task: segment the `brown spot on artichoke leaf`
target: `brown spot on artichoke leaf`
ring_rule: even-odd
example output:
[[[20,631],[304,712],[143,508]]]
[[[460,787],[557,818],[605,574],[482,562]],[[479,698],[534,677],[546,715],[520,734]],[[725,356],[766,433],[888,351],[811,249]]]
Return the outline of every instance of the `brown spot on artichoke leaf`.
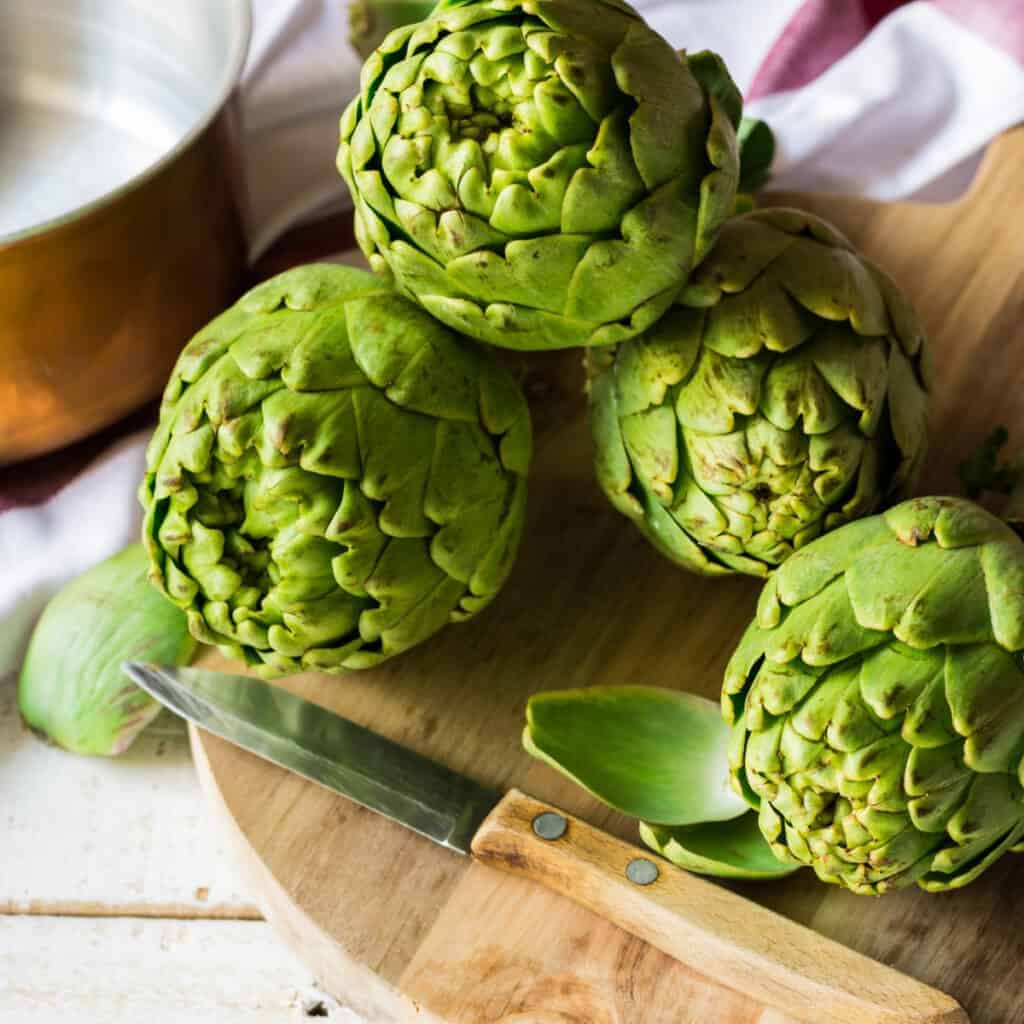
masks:
[[[204,337],[194,340],[189,347],[189,356],[202,355],[212,348],[219,347],[220,343],[216,337]]]

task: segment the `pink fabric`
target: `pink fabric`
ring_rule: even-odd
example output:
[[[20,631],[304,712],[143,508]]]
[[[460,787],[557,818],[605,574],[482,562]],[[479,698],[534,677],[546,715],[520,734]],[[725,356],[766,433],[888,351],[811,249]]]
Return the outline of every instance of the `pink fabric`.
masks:
[[[1024,0],[932,0],[936,7],[952,18],[973,31],[992,45],[1001,49],[1024,66]]]

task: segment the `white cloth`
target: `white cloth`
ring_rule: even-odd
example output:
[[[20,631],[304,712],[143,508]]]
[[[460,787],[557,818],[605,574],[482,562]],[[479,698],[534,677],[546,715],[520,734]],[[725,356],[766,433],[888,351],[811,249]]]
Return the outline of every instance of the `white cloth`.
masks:
[[[120,550],[140,536],[141,508],[135,494],[145,468],[144,453],[148,432],[123,439],[104,454],[91,467],[42,505],[5,511],[0,517],[0,681],[20,664],[31,629],[49,598],[68,580]]]
[[[748,111],[769,120],[780,143],[775,183],[780,187],[854,190],[885,199],[916,195],[949,199],[965,186],[980,148],[998,132],[1024,119],[1024,68],[928,4],[918,0],[885,19],[866,39],[806,87],[757,99]],[[244,153],[252,195],[251,249],[258,255],[287,227],[347,202],[334,167],[338,115],[358,83],[358,60],[347,44],[347,13],[337,0],[255,0],[254,42],[243,80]],[[0,677],[16,667],[38,611],[61,583],[135,539],[140,521],[135,494],[142,471],[143,437],[123,441],[44,505],[0,514]],[[693,51],[709,47],[721,53],[744,89],[800,0],[640,0],[638,6],[673,44]]]
[[[993,47],[928,3],[916,3],[900,8],[883,21],[859,45],[810,84],[798,90],[766,96],[746,106],[747,114],[765,119],[775,130],[779,146],[772,185],[780,188],[859,193],[885,200],[906,198],[943,202],[957,197],[969,183],[984,147],[992,137],[1024,120],[1024,70],[1011,57]]]
[[[348,3],[335,0],[253,0],[253,34],[241,85],[242,149],[249,196],[249,246],[251,259],[257,259],[288,227],[350,205],[344,185],[335,167],[339,117],[346,103],[358,90],[360,61],[348,43]]]

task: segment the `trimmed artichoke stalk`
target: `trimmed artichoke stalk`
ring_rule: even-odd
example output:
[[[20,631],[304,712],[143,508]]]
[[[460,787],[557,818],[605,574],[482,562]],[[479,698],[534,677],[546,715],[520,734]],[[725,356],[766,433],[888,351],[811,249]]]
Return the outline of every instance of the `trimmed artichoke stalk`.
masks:
[[[417,22],[429,16],[436,5],[435,0],[352,0],[348,8],[350,32],[350,43],[364,61],[382,42],[390,32],[399,27]]]
[[[30,729],[67,750],[80,754],[113,755],[121,754],[162,710],[157,702],[125,679],[120,666],[128,659],[185,665],[196,647],[188,631],[185,615],[152,588],[148,580],[149,559],[142,545],[135,544],[68,583],[48,604],[34,631],[19,679],[18,694],[20,714]]]
[[[357,239],[375,271],[392,276],[398,288],[447,325],[480,341],[512,349],[537,350],[618,343],[643,331],[664,315],[692,270],[706,255],[734,205],[739,171],[735,129],[741,117],[741,97],[719,58],[713,54],[679,55],[622,0],[443,0],[428,20],[393,31],[363,65],[361,91],[341,118],[338,166],[354,197]]]
[[[931,371],[928,347],[912,307],[885,274],[854,251],[846,239],[819,218],[793,210],[762,210],[732,220],[673,308],[652,330],[611,350],[589,353],[591,421],[599,483],[614,506],[631,519],[662,554],[686,569],[708,575],[738,573],[764,576],[816,536],[870,513],[911,489],[925,454]]]
[[[859,893],[878,894],[915,883],[931,892],[961,887],[979,876],[1006,851],[1024,851],[1024,544],[1011,528],[969,500],[931,496],[905,502],[880,515],[843,527],[792,556],[766,583],[755,618],[726,669],[722,708],[734,731],[731,759],[734,785],[759,812],[760,830],[779,858],[812,867],[821,878]]]
[[[186,612],[192,636],[248,663],[266,678],[309,669],[331,672],[373,666],[423,641],[449,622],[469,619],[493,600],[513,565],[523,521],[532,432],[526,403],[516,381],[485,352],[460,338],[369,273],[341,266],[311,265],[284,273],[260,285],[196,335],[183,352],[167,386],[140,496],[146,511],[144,529],[155,584]]]

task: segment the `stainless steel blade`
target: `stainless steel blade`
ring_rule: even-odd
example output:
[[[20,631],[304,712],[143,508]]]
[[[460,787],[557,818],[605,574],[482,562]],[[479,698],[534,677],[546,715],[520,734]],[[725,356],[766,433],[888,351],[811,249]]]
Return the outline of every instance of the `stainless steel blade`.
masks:
[[[169,709],[201,727],[280,766],[327,787],[449,849],[468,855],[475,831],[502,796],[444,766],[325,709],[257,679],[194,669],[127,663],[122,668],[131,679]]]

